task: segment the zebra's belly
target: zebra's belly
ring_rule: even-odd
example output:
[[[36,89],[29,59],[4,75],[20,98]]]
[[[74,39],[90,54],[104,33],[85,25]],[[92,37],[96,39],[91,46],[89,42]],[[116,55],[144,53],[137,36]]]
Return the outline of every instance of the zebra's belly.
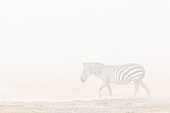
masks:
[[[125,85],[131,83],[132,81],[125,82],[121,82],[120,84],[120,82],[110,81],[110,83],[118,85]]]

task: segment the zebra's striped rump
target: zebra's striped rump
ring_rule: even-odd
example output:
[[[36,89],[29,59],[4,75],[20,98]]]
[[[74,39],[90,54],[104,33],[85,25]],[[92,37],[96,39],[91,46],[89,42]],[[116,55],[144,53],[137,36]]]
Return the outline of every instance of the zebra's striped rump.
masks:
[[[137,82],[142,80],[145,74],[145,70],[144,69],[141,65],[137,64],[126,64],[128,65],[116,66],[115,65],[115,69],[114,76],[112,76],[111,82],[114,82],[118,84],[126,84],[130,82]]]

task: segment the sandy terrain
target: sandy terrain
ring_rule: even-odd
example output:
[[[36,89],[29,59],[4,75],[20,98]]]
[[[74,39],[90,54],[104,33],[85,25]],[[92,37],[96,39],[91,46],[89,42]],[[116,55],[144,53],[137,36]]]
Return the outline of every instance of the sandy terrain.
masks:
[[[0,102],[0,113],[170,113],[170,101],[166,100],[159,100],[154,99],[150,100],[144,99],[114,99],[110,100],[100,100],[86,101],[76,100],[78,101],[62,102],[4,102]]]

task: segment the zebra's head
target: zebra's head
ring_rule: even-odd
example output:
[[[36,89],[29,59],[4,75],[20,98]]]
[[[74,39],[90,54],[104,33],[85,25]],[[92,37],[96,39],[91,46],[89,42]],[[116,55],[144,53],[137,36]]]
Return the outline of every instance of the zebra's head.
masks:
[[[103,69],[104,65],[104,64],[96,62],[92,62],[90,63],[83,63],[83,72],[81,77],[81,81],[84,82],[91,76],[89,75],[92,75],[99,76],[101,73]]]
[[[91,75],[90,71],[88,67],[88,63],[83,63],[83,70],[81,78],[81,82],[85,82],[90,76]]]

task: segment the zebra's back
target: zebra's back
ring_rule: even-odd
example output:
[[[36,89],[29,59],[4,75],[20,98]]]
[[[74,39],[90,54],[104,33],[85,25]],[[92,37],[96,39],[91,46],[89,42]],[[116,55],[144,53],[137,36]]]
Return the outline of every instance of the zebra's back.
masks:
[[[143,67],[141,65],[132,63],[130,64],[122,65],[118,66],[106,65],[104,70],[103,73],[105,75],[105,79],[107,76],[107,78],[111,83],[120,84],[128,84],[130,82],[137,82],[143,79],[144,75],[145,75],[145,71]]]

